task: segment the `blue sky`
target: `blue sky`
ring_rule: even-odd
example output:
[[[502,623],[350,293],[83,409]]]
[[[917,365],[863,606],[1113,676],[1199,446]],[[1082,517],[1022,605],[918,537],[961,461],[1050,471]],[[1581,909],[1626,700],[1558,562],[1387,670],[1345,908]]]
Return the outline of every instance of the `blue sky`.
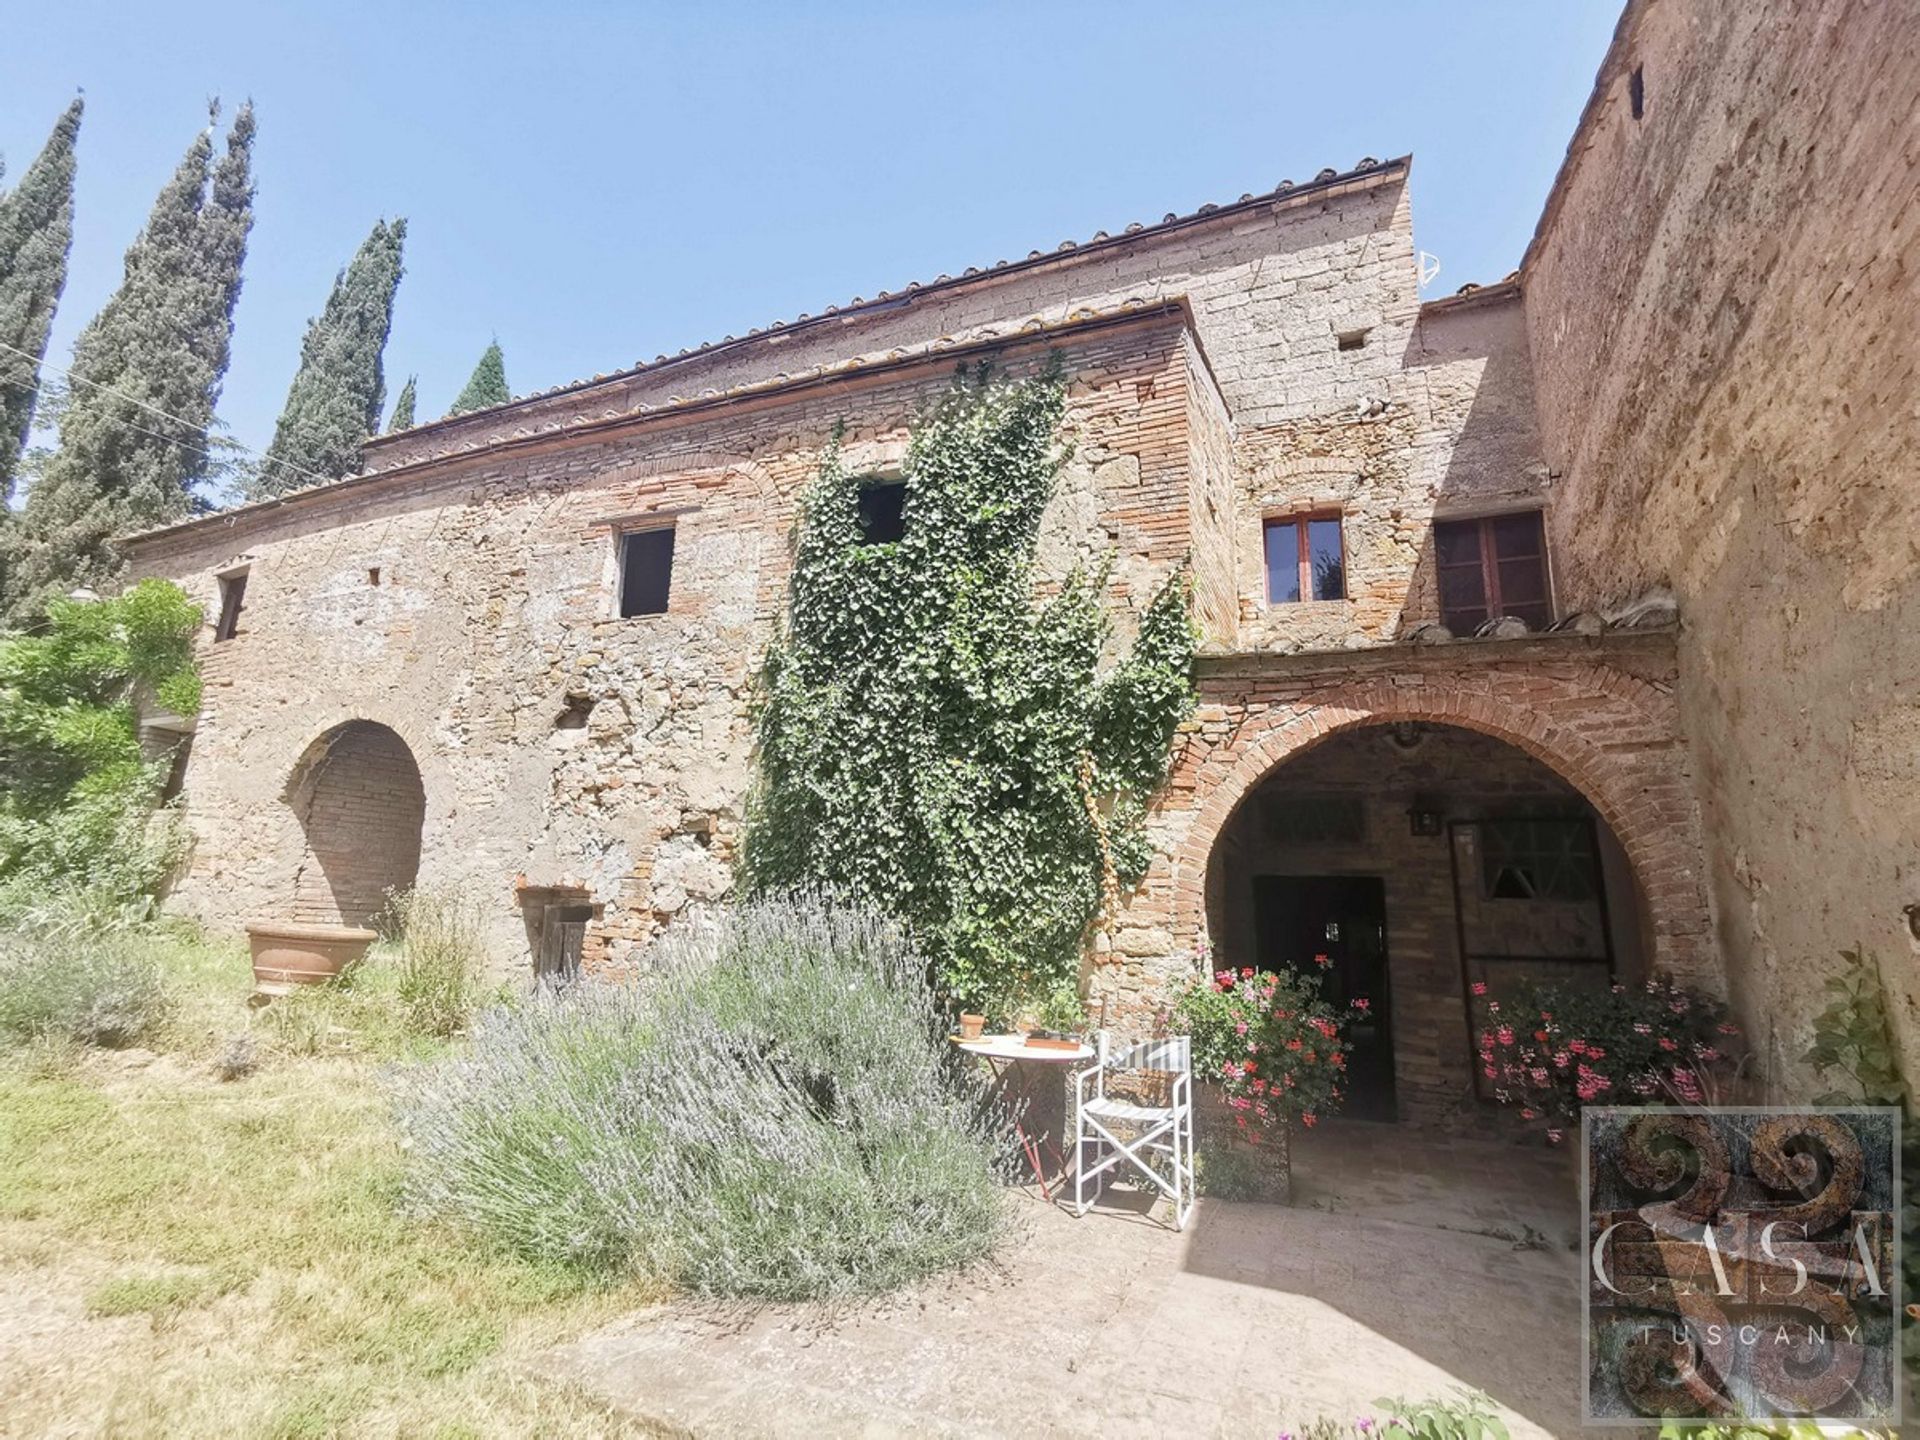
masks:
[[[49,355],[63,364],[76,332],[118,282],[122,254],[215,95],[257,103],[257,214],[221,414],[240,442],[263,447],[284,399],[306,321],[376,217],[406,215],[411,230],[388,362],[389,397],[417,371],[422,419],[443,413],[491,337],[502,341],[511,386],[519,394],[921,279],[1309,177],[1321,167],[1412,152],[1416,242],[1444,265],[1432,294],[1501,276],[1518,262],[1617,18],[1621,0],[1306,4],[630,4],[96,3],[0,4],[0,152],[17,178],[77,85],[87,92],[71,274]]]

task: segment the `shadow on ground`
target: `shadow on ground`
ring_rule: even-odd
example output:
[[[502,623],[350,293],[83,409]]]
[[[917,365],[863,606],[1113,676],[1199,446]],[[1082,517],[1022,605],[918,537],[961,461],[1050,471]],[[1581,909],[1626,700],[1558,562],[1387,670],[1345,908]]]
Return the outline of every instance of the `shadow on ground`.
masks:
[[[1323,1415],[1355,1417],[1382,1395],[1433,1396],[1470,1384],[1495,1398],[1516,1436],[1576,1433],[1580,1399],[1576,1188],[1565,1157],[1499,1143],[1423,1136],[1396,1126],[1349,1122],[1304,1136],[1296,1152],[1297,1205],[1287,1208],[1203,1200],[1184,1235],[1164,1224],[1165,1209],[1121,1188],[1084,1220],[1028,1196],[1020,1205],[1027,1232],[999,1264],[859,1307],[779,1306],[743,1311],[676,1305],[650,1309],[542,1357],[540,1369],[582,1383],[614,1405],[665,1430],[694,1435],[1275,1435]]]

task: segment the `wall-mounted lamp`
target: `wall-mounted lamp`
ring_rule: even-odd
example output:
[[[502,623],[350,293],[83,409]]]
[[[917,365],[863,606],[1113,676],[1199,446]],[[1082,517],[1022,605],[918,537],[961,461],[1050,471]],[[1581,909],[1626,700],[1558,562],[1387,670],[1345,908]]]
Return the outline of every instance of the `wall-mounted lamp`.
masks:
[[[1428,801],[1417,799],[1408,811],[1411,835],[1418,837],[1437,837],[1442,833],[1443,817],[1438,807]]]

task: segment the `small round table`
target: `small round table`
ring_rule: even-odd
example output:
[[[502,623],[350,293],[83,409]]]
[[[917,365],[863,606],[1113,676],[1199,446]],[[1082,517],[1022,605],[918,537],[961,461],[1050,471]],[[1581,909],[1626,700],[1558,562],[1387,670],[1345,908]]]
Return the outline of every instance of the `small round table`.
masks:
[[[1095,1057],[1095,1048],[1079,1042],[1071,1047],[1031,1044],[1020,1034],[994,1034],[967,1041],[953,1036],[953,1042],[961,1049],[984,1060],[996,1080],[1005,1084],[1012,1104],[1015,1133],[1045,1199],[1051,1202],[1051,1191],[1045,1176],[1040,1149],[1024,1127],[1020,1118],[1033,1098],[1039,1072],[1023,1072],[1015,1068],[1017,1062],[1049,1067],[1078,1065]],[[1058,1172],[1065,1174],[1064,1159],[1057,1144],[1051,1153]]]

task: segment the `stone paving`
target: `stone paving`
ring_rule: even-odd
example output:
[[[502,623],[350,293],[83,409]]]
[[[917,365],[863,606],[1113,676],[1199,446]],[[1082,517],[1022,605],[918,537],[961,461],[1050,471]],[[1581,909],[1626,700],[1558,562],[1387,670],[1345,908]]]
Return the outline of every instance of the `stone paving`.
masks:
[[[1580,1393],[1576,1187],[1567,1157],[1495,1142],[1424,1135],[1395,1126],[1344,1122],[1297,1139],[1294,1207],[1202,1202],[1184,1235],[1162,1224],[1165,1209],[1128,1190],[1081,1220],[1030,1197],[1020,1205],[1026,1233],[997,1264],[864,1306],[654,1307],[544,1356],[538,1369],[566,1376],[664,1433],[701,1436],[1072,1435],[1272,1436],[1323,1415],[1354,1417],[1383,1395],[1434,1396],[1470,1384],[1492,1395],[1516,1436],[1576,1434]]]

